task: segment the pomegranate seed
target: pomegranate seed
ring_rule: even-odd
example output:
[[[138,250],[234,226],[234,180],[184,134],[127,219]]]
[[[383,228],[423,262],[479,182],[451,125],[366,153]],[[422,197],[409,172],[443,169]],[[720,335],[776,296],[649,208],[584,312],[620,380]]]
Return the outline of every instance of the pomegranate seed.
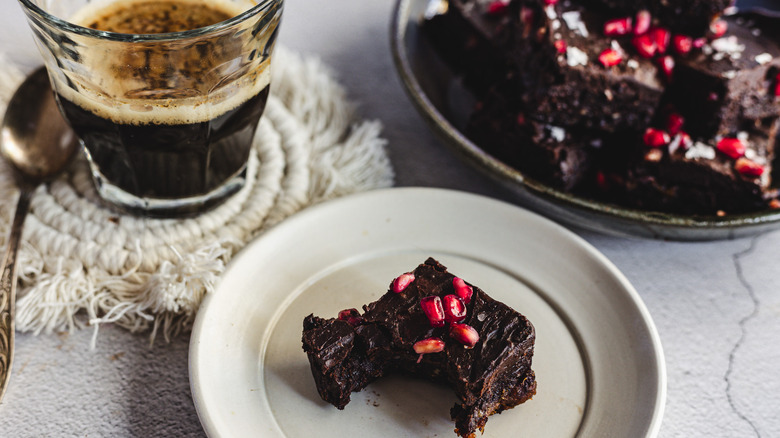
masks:
[[[692,44],[694,48],[699,49],[700,49],[705,45],[707,41],[706,38],[702,38],[704,37],[700,38],[694,39]]]
[[[717,144],[716,148],[723,153],[730,157],[735,159],[744,156],[746,148],[742,141],[737,138],[728,138],[722,138]]]
[[[455,295],[450,294],[443,297],[443,304],[445,316],[445,321],[449,323],[458,322],[462,321],[465,318],[467,311],[466,307],[461,298],[460,298]]]
[[[468,304],[471,300],[473,293],[473,288],[467,284],[466,284],[464,280],[458,277],[454,277],[452,282],[455,290],[455,294],[462,299],[465,304]]]
[[[479,340],[479,334],[474,328],[466,324],[456,323],[452,323],[450,329],[450,336],[462,344],[467,348],[473,348]]]
[[[404,290],[414,281],[415,277],[413,273],[405,273],[393,280],[392,287],[393,292],[398,293],[402,292]]]
[[[775,78],[775,80],[774,93],[775,97],[780,97],[780,74],[779,72]]]
[[[608,68],[617,65],[622,61],[622,57],[620,53],[616,50],[611,48],[607,48],[599,56],[599,60],[604,66]]]
[[[775,198],[769,201],[769,208],[772,209],[780,209],[780,200],[779,200]]]
[[[741,157],[736,160],[735,165],[735,169],[741,174],[748,177],[760,177],[764,172],[764,167],[761,165],[753,161],[743,157]]]
[[[362,324],[363,319],[360,315],[359,311],[353,308],[351,309],[347,309],[340,311],[338,315],[338,319],[344,321],[348,322],[353,327]]]
[[[659,58],[659,65],[667,80],[667,81],[671,81],[674,68],[675,64],[674,57],[667,55]]]
[[[420,304],[432,327],[442,327],[445,323],[445,316],[441,298],[437,296],[427,296],[429,297],[422,298]]]
[[[604,35],[609,36],[620,36],[629,34],[632,30],[632,19],[628,17],[618,19],[608,20],[604,25]]]
[[[650,34],[643,34],[633,38],[632,42],[637,51],[642,57],[647,58],[652,58],[656,53],[658,49],[656,42]]]
[[[516,118],[516,123],[521,126],[524,126],[526,123],[526,116],[523,114],[525,113],[519,113]]]
[[[605,191],[609,189],[609,183],[607,177],[605,173],[599,170],[596,174],[596,184],[600,189]]]
[[[487,14],[495,16],[504,14],[507,10],[509,4],[501,0],[496,0],[489,4],[487,8]]]
[[[558,0],[545,0],[545,4],[548,5],[554,5],[558,3]]]
[[[644,143],[648,146],[656,148],[664,146],[668,144],[672,140],[667,132],[658,129],[652,128],[647,128],[643,137]]]
[[[419,363],[422,358],[422,354],[435,353],[440,352],[444,350],[445,344],[443,340],[439,338],[435,337],[431,337],[415,342],[413,345],[414,352],[420,355],[418,362]]]
[[[563,40],[556,40],[554,43],[555,48],[556,48],[558,53],[561,54],[566,53],[567,49],[567,45],[565,41]]]
[[[645,33],[649,30],[651,23],[652,18],[650,12],[646,10],[642,10],[637,13],[636,18],[634,30],[634,35],[640,35]]]
[[[684,118],[680,114],[676,113],[670,113],[667,119],[667,131],[673,136],[678,134],[681,130],[683,126],[684,122]]]
[[[728,28],[728,24],[725,20],[721,19],[717,19],[710,24],[710,31],[714,39],[715,38],[719,38],[723,36],[727,32]]]
[[[665,54],[668,47],[671,39],[671,33],[669,30],[662,28],[655,28],[650,31],[650,34],[656,45],[658,54]]]
[[[686,55],[692,50],[693,46],[693,40],[691,37],[684,35],[674,35],[672,38],[672,44],[675,52],[681,55]]]

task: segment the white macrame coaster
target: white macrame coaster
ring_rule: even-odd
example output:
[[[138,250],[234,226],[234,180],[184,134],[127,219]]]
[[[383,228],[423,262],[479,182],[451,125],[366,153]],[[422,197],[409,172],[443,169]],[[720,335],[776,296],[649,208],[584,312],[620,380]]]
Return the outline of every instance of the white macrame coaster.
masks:
[[[85,160],[80,156],[65,175],[36,191],[25,225],[20,255],[16,329],[37,334],[76,329],[91,324],[95,329],[94,343],[100,323],[113,323],[133,331],[149,331],[152,341],[159,332],[167,339],[189,329],[204,294],[211,292],[232,255],[249,241],[292,214],[312,204],[354,192],[392,186],[394,175],[380,134],[381,126],[377,121],[356,121],[344,90],[322,62],[277,47],[272,64],[272,86],[265,113],[258,126],[245,187],[224,204],[200,217],[178,220],[157,220],[119,214],[100,205]],[[5,247],[18,192],[6,163],[0,163],[0,247]],[[0,58],[0,111],[4,112],[6,103],[23,76],[16,68]]]

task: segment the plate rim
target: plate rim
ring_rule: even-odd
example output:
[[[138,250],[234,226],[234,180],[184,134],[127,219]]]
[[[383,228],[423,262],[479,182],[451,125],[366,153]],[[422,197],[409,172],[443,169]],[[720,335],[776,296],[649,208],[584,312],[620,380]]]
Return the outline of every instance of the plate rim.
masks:
[[[462,198],[468,202],[485,202],[499,204],[512,210],[526,214],[526,218],[547,227],[559,234],[561,239],[584,250],[595,262],[613,276],[641,318],[651,349],[657,372],[653,379],[656,383],[654,404],[645,436],[654,438],[659,432],[666,403],[667,383],[666,364],[660,337],[649,311],[638,293],[625,276],[609,259],[584,239],[558,224],[530,211],[506,202],[476,194],[446,189],[415,187],[376,190],[350,195],[313,206],[301,211],[254,240],[241,249],[230,262],[215,291],[219,291],[219,286],[251,252],[254,247],[264,245],[268,235],[283,233],[289,228],[294,229],[298,223],[306,223],[308,217],[315,216],[324,210],[338,211],[367,198],[379,197],[428,196],[439,198],[446,196]],[[209,436],[222,436],[215,420],[209,410],[208,402],[202,399],[200,386],[204,381],[198,358],[201,349],[200,335],[209,316],[210,303],[217,299],[218,293],[212,293],[205,296],[194,322],[190,342],[188,360],[190,388],[197,413],[205,432]],[[590,366],[590,359],[586,359],[586,366]]]
[[[397,73],[406,93],[427,124],[444,143],[486,175],[523,197],[529,207],[544,215],[565,223],[612,235],[633,236],[677,240],[712,240],[736,238],[755,234],[780,227],[780,210],[769,210],[753,213],[727,215],[722,217],[712,216],[684,215],[640,210],[591,200],[570,194],[541,183],[493,157],[469,139],[440,112],[426,94],[411,65],[405,42],[408,24],[412,22],[410,9],[413,2],[429,2],[435,0],[396,0],[390,28],[391,53]],[[590,221],[612,221],[620,230]],[[561,208],[571,210],[576,217],[570,217],[572,213],[560,212]],[[580,223],[584,217],[590,222]]]

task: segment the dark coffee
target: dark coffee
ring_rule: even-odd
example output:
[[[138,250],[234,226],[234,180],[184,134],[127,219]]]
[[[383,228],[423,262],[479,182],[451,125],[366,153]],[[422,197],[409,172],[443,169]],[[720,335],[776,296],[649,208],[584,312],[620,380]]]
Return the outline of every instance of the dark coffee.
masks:
[[[63,114],[84,143],[100,191],[102,184],[123,191],[142,202],[205,198],[245,170],[258,120],[263,112],[269,91],[268,58],[261,59],[257,54],[268,41],[246,38],[246,29],[233,29],[192,40],[184,39],[168,44],[161,44],[155,41],[118,45],[86,61],[99,78],[110,78],[99,83],[79,83],[77,76],[56,88]],[[204,27],[225,20],[243,11],[228,1],[200,0],[120,0],[106,7],[88,9],[77,15],[77,23],[99,30],[129,34],[143,34],[177,32]]]
[[[262,91],[238,107],[207,121],[186,124],[166,123],[125,124],[101,117],[58,95],[63,112],[73,128],[85,144],[92,160],[113,185],[133,195],[144,198],[184,198],[205,194],[217,188],[227,180],[243,171],[249,155],[257,121],[263,112],[268,92],[268,85]]]

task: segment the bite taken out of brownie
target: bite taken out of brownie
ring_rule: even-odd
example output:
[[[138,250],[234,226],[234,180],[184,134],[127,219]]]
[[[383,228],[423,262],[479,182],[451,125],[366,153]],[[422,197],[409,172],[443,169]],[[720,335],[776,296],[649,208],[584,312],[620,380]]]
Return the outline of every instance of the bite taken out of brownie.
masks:
[[[535,338],[535,328],[524,316],[502,303],[491,298],[481,289],[448,272],[447,268],[431,257],[412,272],[404,273],[392,281],[387,292],[376,301],[363,306],[363,312],[353,309],[344,310],[335,318],[324,319],[311,314],[304,319],[302,341],[318,391],[323,400],[342,410],[349,402],[351,393],[361,390],[373,381],[390,373],[400,373],[424,378],[450,385],[460,402],[451,409],[450,414],[456,425],[455,432],[461,437],[474,437],[477,430],[483,431],[488,417],[529,400],[537,392],[535,374],[531,367]]]

